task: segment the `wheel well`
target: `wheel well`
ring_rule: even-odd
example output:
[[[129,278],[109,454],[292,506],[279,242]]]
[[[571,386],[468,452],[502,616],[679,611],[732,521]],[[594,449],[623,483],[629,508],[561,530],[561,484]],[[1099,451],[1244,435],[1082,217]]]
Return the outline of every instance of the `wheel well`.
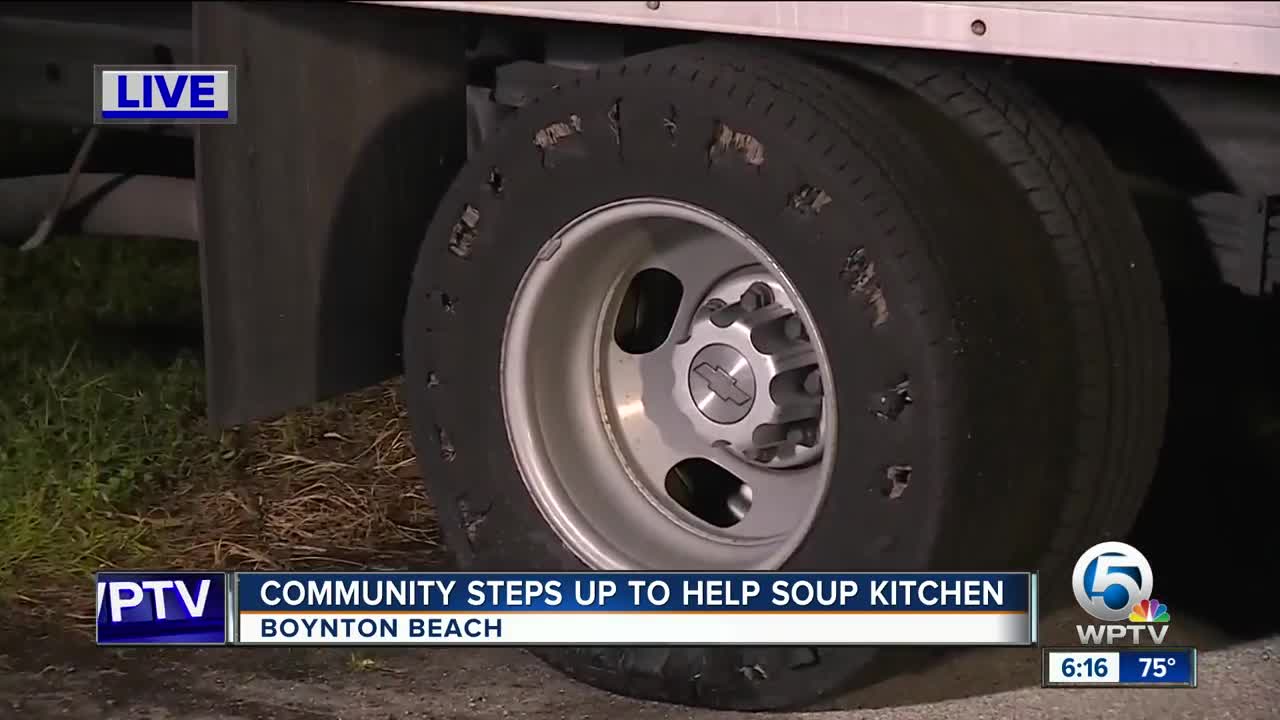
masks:
[[[1095,135],[1117,167],[1128,177],[1134,202],[1161,268],[1166,296],[1185,291],[1195,293],[1224,283],[1248,295],[1266,294],[1280,287],[1280,78],[1174,70],[1044,62],[1022,64],[1017,69],[1066,121],[1082,124]]]
[[[1064,124],[1086,129],[1097,140],[1128,184],[1131,200],[1150,240],[1167,291],[1179,289],[1201,290],[1222,283],[1254,296],[1280,286],[1280,78],[1034,59],[1013,59],[930,51],[822,46],[806,46],[798,50],[849,72],[878,76],[877,58],[906,58],[942,72],[972,68],[976,83],[984,78],[1010,78],[1036,95]]]
[[[1054,62],[1029,62],[1018,65],[1017,72],[1042,95],[1062,118],[1085,125],[1094,133],[1118,167],[1128,174],[1155,179],[1190,194],[1267,190],[1280,181],[1280,96],[1274,95],[1280,88],[1275,79],[1199,72]],[[1271,98],[1262,91],[1271,84]],[[1254,148],[1252,152],[1240,153],[1242,147]]]
[[[954,52],[832,45],[773,39],[738,38],[738,42],[760,45],[840,66],[844,72],[864,72],[847,60],[868,53],[913,54],[953,68],[957,63],[985,69],[1000,68],[1025,80],[1063,119],[1087,126],[1105,147],[1113,161],[1126,174],[1151,179],[1191,194],[1218,192],[1276,191],[1280,184],[1280,78],[1258,76],[1030,58],[1014,58]],[[695,33],[543,21],[536,24],[504,18],[476,18],[468,33],[472,83],[492,87],[502,82],[498,69],[505,64],[524,63],[579,69],[659,48],[706,38]]]

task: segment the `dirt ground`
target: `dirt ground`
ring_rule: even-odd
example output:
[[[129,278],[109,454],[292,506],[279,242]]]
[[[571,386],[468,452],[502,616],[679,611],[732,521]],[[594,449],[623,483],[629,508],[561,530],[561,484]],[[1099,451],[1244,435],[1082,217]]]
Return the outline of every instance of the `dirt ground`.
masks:
[[[0,659],[0,717],[29,718],[176,720],[351,720],[524,718],[530,720],[771,718],[797,720],[996,718],[1204,718],[1258,720],[1275,717],[1280,697],[1280,638],[1275,637],[1202,653],[1199,688],[1187,690],[1039,689],[1039,652],[1033,649],[970,651],[953,655],[908,676],[893,679],[838,699],[822,709],[804,713],[749,716],[631,701],[574,683],[516,649],[398,649],[353,653],[338,649],[162,649],[97,650],[81,638],[53,635],[36,640],[28,630],[9,632],[0,645],[13,650]],[[1211,648],[1227,641],[1218,631],[1193,621],[1176,623],[1169,641]],[[1074,634],[1075,614],[1061,613],[1045,626],[1049,642],[1067,642]]]

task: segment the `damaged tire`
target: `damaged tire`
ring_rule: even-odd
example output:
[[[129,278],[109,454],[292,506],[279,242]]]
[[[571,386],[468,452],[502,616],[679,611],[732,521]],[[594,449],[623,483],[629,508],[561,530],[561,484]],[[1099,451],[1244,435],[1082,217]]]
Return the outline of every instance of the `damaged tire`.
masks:
[[[1140,351],[1119,353],[1067,322],[1078,300],[1042,216],[998,158],[919,98],[895,87],[839,77],[792,58],[701,44],[636,57],[554,90],[524,110],[461,171],[428,230],[415,271],[405,324],[406,388],[418,454],[448,545],[462,567],[490,570],[916,570],[1034,568],[1051,549],[1085,454],[1099,452],[1086,433],[1084,363],[1158,364]],[[595,686],[638,697],[721,708],[766,709],[807,705],[883,668],[877,649],[849,647],[583,647],[534,650],[554,666]],[[1096,481],[1121,485],[1129,479],[1112,474]]]

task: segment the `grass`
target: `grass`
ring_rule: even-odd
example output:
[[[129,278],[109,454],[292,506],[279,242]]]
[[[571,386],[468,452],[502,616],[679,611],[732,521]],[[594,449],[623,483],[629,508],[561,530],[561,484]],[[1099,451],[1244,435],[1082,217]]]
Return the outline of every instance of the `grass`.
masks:
[[[221,434],[210,434],[204,420],[204,381],[200,345],[200,299],[196,248],[190,243],[65,237],[29,254],[0,246],[0,466],[0,600],[82,619],[91,617],[89,574],[110,567],[266,569],[297,568],[411,567],[432,560],[436,540],[432,514],[413,462],[404,409],[393,383]]]
[[[9,249],[0,251],[0,378],[0,512],[0,587],[7,590],[65,581],[106,565],[110,558],[128,564],[145,555],[146,523],[127,519],[119,509],[145,494],[156,493],[216,462],[216,446],[204,432],[199,416],[203,378],[196,349],[174,347],[172,352],[159,351],[169,329],[199,318],[198,270],[192,248],[149,242],[110,243],[89,238],[57,238],[46,250],[22,254]],[[140,344],[131,335],[137,331],[157,333]]]

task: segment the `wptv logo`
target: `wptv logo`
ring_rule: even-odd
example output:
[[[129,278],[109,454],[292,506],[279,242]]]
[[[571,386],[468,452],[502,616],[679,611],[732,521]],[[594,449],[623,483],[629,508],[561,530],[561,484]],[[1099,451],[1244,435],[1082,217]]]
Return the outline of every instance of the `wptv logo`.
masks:
[[[1153,644],[1162,644],[1169,628],[1170,618],[1168,607],[1152,597],[1154,576],[1150,564],[1143,554],[1131,545],[1112,541],[1097,544],[1081,555],[1074,568],[1072,586],[1078,605],[1093,617],[1109,624],[1076,626],[1081,645],[1110,645],[1125,639],[1136,645],[1141,644],[1145,634]]]
[[[232,66],[116,66],[94,65],[94,124],[234,124],[236,120],[236,68]]]
[[[98,644],[222,644],[227,641],[228,583],[225,574],[206,572],[111,572],[97,573],[97,603],[96,620]]]

